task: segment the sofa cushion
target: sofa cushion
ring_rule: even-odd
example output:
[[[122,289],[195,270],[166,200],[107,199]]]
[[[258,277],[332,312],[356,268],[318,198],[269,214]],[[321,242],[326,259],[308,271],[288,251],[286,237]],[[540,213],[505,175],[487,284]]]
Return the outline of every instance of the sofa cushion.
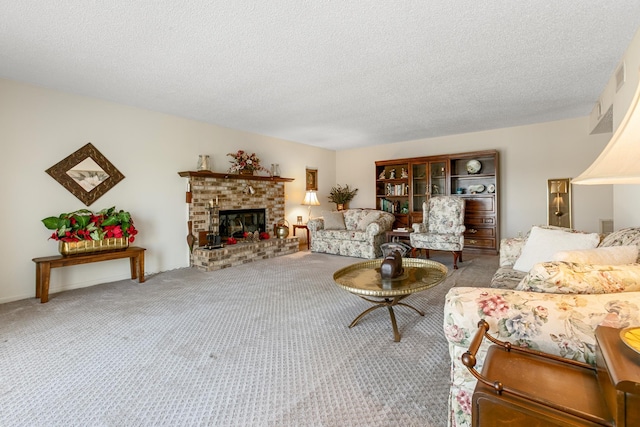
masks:
[[[343,212],[339,211],[335,212],[329,211],[325,211],[321,214],[324,220],[324,230],[346,230]]]
[[[596,247],[599,243],[600,237],[597,233],[581,233],[571,232],[554,229],[548,229],[534,226],[527,240],[520,256],[514,264],[513,268],[518,271],[527,272],[537,263],[551,261],[554,254],[560,251],[584,249],[591,249]]]
[[[515,289],[520,282],[526,275],[526,273],[515,270],[510,266],[500,266],[491,279],[490,288]]]
[[[560,261],[587,264],[616,265],[632,264],[636,262],[638,257],[638,247],[633,244],[628,246],[620,246],[600,247],[593,249],[569,251],[562,251],[555,253],[551,261]]]
[[[356,230],[359,222],[368,212],[368,210],[358,209],[348,209],[343,211],[345,224],[347,230]]]
[[[631,245],[640,246],[640,228],[636,227],[626,228],[619,230],[613,232],[604,237],[599,247],[607,247],[627,245]]]
[[[373,210],[368,212],[363,216],[361,218],[357,224],[356,229],[360,231],[362,231],[366,230],[367,226],[372,223],[378,220],[381,216],[381,212]]]
[[[640,291],[640,264],[610,265],[584,264],[567,262],[547,262],[536,264],[522,280],[515,289],[522,291],[573,294],[597,294],[636,291]]]

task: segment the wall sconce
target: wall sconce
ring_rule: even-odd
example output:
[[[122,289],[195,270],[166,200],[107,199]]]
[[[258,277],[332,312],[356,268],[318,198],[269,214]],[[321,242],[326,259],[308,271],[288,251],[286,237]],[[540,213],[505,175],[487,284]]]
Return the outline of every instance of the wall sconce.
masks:
[[[312,217],[311,216],[311,206],[319,206],[320,202],[318,201],[317,196],[315,191],[308,191],[305,193],[305,197],[302,203],[302,205],[308,205],[308,215],[309,221]]]
[[[547,191],[547,206],[548,204],[547,221],[548,225],[568,228],[572,228],[571,200],[570,188],[570,178],[565,178],[563,179],[552,179],[548,180]]]

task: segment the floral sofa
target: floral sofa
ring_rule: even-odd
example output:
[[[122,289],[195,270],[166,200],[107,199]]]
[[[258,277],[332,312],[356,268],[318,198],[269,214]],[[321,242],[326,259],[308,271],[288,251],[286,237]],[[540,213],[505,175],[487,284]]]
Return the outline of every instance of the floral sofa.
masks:
[[[481,318],[490,324],[490,333],[498,339],[549,353],[595,365],[595,329],[599,325],[621,328],[640,324],[640,265],[633,260],[632,264],[602,265],[560,261],[538,263],[527,273],[515,271],[512,267],[520,255],[527,237],[516,239],[502,239],[500,250],[500,266],[489,288],[452,288],[447,294],[444,310],[444,330],[451,358],[451,385],[449,399],[449,426],[471,426],[471,403],[476,381],[461,361],[461,357],[468,348]],[[640,228],[629,228],[607,235],[597,247],[640,245]],[[477,369],[481,370],[490,341],[484,340],[477,354]]]
[[[323,212],[322,217],[310,219],[307,225],[310,233],[311,241],[311,251],[370,259],[381,257],[382,253],[380,247],[386,240],[386,232],[391,230],[395,218],[393,214],[383,211],[364,209],[349,209],[344,211],[330,212]]]

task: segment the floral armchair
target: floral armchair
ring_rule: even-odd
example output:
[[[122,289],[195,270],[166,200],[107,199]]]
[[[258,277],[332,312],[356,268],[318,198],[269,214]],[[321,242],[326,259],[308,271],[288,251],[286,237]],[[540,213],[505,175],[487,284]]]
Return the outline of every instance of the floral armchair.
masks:
[[[449,426],[464,427],[471,425],[471,398],[477,381],[462,363],[461,356],[468,348],[482,318],[490,324],[490,334],[503,341],[595,365],[595,330],[598,325],[620,328],[640,325],[640,266],[637,262],[637,251],[630,264],[612,265],[583,264],[575,262],[554,261],[536,264],[527,274],[512,268],[518,258],[528,237],[502,240],[500,250],[500,268],[496,273],[490,288],[452,288],[447,294],[444,310],[444,330],[451,359],[451,385],[449,399]],[[640,228],[627,228],[610,234],[600,241],[598,248],[617,248],[640,245]],[[477,354],[476,369],[481,370],[490,341],[484,339]]]
[[[457,269],[457,262],[459,258],[461,262],[462,250],[464,246],[464,234],[465,228],[464,224],[465,206],[465,202],[463,198],[456,196],[438,196],[429,198],[428,202],[423,203],[423,223],[413,223],[414,232],[410,234],[410,241],[413,248],[427,249],[427,259],[429,256],[429,249],[434,250],[451,251],[454,257],[453,268]]]

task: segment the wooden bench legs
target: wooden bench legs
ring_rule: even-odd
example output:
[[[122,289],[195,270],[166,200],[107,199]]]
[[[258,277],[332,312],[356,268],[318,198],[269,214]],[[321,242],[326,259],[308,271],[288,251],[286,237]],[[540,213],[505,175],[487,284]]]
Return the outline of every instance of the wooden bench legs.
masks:
[[[139,283],[144,283],[144,258],[145,248],[137,247],[130,247],[122,251],[114,251],[100,252],[78,255],[41,257],[32,259],[36,264],[35,297],[40,299],[42,304],[48,302],[50,279],[50,273],[52,268],[62,267],[118,259],[129,258],[130,264],[131,279],[138,279]]]

